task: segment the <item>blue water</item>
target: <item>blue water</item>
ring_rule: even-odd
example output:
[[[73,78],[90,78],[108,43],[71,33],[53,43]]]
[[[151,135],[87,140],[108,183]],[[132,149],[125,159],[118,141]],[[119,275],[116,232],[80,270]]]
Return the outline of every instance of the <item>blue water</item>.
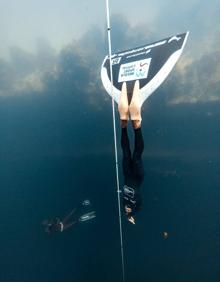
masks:
[[[34,94],[27,97],[1,98],[0,105],[0,188],[0,204],[1,220],[0,237],[1,241],[0,262],[0,282],[69,282],[100,281],[104,282],[121,281],[120,246],[117,207],[111,113],[111,101],[103,101],[99,109],[86,104],[86,98],[81,105],[71,95],[64,98],[54,96],[38,97]],[[215,103],[177,106],[167,106],[160,92],[149,100],[143,109],[143,133],[145,141],[145,150],[143,158],[146,173],[142,191],[144,205],[137,218],[136,226],[130,225],[123,219],[126,281],[173,282],[219,282],[220,227],[219,223],[220,213],[220,180],[219,171],[220,167],[219,148],[220,133],[219,126],[220,119],[219,104]],[[44,232],[41,223],[45,218],[64,216],[83,199],[90,198],[98,215],[95,219],[81,224],[63,233],[48,237]],[[168,233],[168,239],[163,238],[163,231]],[[96,96],[102,100],[101,93]],[[119,160],[121,155],[119,146]]]

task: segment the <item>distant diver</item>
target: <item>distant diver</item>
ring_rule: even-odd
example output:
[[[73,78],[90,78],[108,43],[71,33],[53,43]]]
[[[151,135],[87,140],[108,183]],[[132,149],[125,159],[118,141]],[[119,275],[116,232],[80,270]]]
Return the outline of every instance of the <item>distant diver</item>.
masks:
[[[126,82],[123,82],[121,92],[118,108],[120,116],[121,128],[121,146],[123,154],[122,164],[123,168],[124,180],[124,185],[122,191],[122,201],[124,209],[125,214],[129,222],[135,225],[135,220],[134,216],[138,210],[140,210],[142,203],[140,192],[140,187],[144,179],[144,169],[142,159],[142,154],[144,150],[144,142],[141,129],[141,106],[139,88],[139,81],[138,80],[134,83],[133,94],[129,105],[128,98],[127,87]],[[134,141],[134,149],[133,154],[131,154],[129,138],[128,137],[127,126],[129,119],[129,115],[132,122],[132,128],[133,126],[135,140]]]
[[[62,220],[57,217],[53,219],[49,220],[47,219],[42,222],[42,224],[46,233],[50,234],[62,232],[72,227],[78,223],[90,220],[96,217],[96,215],[95,211],[83,212],[83,214],[81,215],[78,214],[81,213],[85,206],[90,206],[91,204],[89,200],[85,200],[76,208],[75,208],[65,217]]]

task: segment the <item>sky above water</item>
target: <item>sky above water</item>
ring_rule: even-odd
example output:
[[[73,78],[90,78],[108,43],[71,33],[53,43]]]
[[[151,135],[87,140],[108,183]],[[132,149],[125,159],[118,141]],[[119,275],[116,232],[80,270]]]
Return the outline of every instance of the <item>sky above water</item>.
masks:
[[[190,36],[183,55],[177,67],[180,89],[179,98],[173,99],[173,103],[219,100],[217,92],[219,76],[219,38],[220,28],[218,23],[220,10],[218,1],[213,0],[211,5],[204,1],[178,1],[170,0],[163,3],[159,1],[145,1],[141,0],[134,4],[133,1],[109,1],[112,30],[112,39],[113,51],[118,50],[156,41],[174,34],[190,31]],[[26,56],[28,60],[40,53],[46,52],[51,53],[55,56],[59,56],[60,52],[69,46],[74,46],[74,50],[79,54],[87,56],[87,60],[92,61],[96,60],[97,64],[101,63],[102,55],[107,54],[106,21],[106,14],[105,1],[83,1],[79,2],[73,1],[29,1],[25,0],[17,1],[6,1],[0,0],[0,36],[1,42],[0,55],[4,77],[1,77],[2,84],[6,83],[7,78],[16,89],[26,87],[27,81],[31,80],[30,84],[35,84],[35,88],[40,91],[44,86],[41,78],[42,70],[42,63],[36,67],[39,58],[34,58],[35,64],[21,80],[22,87],[7,77],[7,70],[15,57]],[[182,90],[182,83],[187,84],[188,91],[185,95]],[[56,72],[57,64],[50,66],[50,72]],[[0,96],[6,96],[10,94],[1,89]],[[210,87],[214,88],[214,93],[209,92]],[[193,82],[189,82],[189,77],[194,78]],[[99,54],[94,52],[99,49]]]

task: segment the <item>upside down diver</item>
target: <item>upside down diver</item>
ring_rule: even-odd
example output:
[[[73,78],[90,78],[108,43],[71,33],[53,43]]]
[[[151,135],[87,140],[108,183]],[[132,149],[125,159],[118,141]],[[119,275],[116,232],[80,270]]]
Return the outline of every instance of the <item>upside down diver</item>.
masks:
[[[121,145],[123,154],[123,158],[122,162],[124,179],[124,185],[122,191],[122,202],[124,207],[124,211],[127,218],[130,223],[135,224],[135,218],[134,216],[138,210],[140,210],[142,202],[140,191],[140,187],[144,179],[144,169],[142,159],[142,154],[144,150],[144,142],[141,129],[141,108],[139,88],[139,81],[137,80],[134,85],[133,93],[132,98],[129,105],[128,98],[127,87],[125,81],[122,85],[121,95],[118,107],[119,112],[120,116],[121,128]],[[134,140],[134,149],[133,154],[131,154],[129,138],[128,137],[127,127],[129,119],[131,119],[135,139]]]

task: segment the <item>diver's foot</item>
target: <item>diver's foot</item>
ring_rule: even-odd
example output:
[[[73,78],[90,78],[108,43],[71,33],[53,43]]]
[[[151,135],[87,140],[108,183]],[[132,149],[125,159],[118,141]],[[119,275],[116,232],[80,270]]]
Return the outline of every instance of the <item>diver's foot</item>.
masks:
[[[132,121],[133,127],[140,127],[142,119],[141,116],[141,107],[140,94],[139,87],[139,83],[138,79],[135,83],[133,93],[131,102],[129,106],[129,110],[131,119]]]
[[[127,87],[125,81],[122,85],[121,93],[118,107],[119,112],[120,116],[120,120],[123,121],[128,121],[129,119],[129,108],[128,104],[127,89]]]

